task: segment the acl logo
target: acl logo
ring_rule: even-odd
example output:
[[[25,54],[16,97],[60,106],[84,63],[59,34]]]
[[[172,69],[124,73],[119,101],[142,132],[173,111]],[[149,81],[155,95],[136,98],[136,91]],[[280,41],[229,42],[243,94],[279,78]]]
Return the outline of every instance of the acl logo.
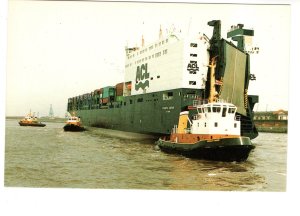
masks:
[[[147,87],[149,87],[149,75],[150,75],[147,70],[147,62],[146,64],[142,64],[142,65],[137,67],[136,76],[136,80],[135,89],[136,91],[140,89],[141,87],[143,90]]]
[[[196,74],[197,72],[198,70],[199,72],[199,67],[197,65],[197,61],[193,61],[191,60],[187,67],[187,69],[190,73],[191,74]]]

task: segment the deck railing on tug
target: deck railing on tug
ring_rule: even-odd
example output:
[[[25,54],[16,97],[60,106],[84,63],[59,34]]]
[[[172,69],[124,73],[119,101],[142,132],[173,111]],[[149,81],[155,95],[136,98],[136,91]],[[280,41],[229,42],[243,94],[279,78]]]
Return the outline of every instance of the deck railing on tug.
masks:
[[[198,107],[202,105],[210,103],[208,101],[208,99],[204,99],[202,100],[193,100],[193,107]],[[228,101],[224,99],[218,99],[214,102],[217,103],[228,103]]]

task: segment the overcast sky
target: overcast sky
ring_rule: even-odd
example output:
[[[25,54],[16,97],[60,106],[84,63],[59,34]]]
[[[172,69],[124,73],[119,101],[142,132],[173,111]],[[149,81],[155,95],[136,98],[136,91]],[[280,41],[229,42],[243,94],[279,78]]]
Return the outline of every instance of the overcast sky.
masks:
[[[145,43],[158,39],[160,24],[164,30],[173,26],[177,29],[181,29],[183,33],[203,32],[210,37],[213,29],[206,24],[213,19],[220,19],[222,23],[222,33],[224,38],[230,26],[242,23],[248,28],[253,28],[255,32],[253,44],[260,47],[260,53],[251,59],[251,73],[256,74],[257,80],[250,83],[249,94],[259,94],[261,103],[254,110],[266,110],[288,109],[289,42],[290,32],[290,7],[286,5],[226,5],[192,4],[119,3],[39,1],[9,1],[8,8],[8,28],[6,90],[6,115],[24,115],[30,110],[39,112],[40,116],[48,115],[50,106],[52,104],[55,115],[63,116],[66,112],[67,98],[90,92],[98,88],[122,82],[124,78],[124,60],[125,56],[124,47],[128,45],[140,45],[142,35],[144,35]]]

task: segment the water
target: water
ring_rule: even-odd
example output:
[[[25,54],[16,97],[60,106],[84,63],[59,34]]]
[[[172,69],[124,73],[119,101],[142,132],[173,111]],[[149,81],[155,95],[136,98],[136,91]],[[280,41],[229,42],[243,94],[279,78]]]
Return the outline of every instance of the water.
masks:
[[[286,170],[287,134],[280,134],[262,133],[253,141],[256,147],[249,157],[247,161],[239,163],[233,162],[219,162],[185,158],[179,155],[167,154],[156,149],[154,144],[150,141],[119,136],[115,136],[102,129],[94,129],[80,133],[68,132],[63,131],[63,123],[47,123],[46,127],[20,127],[16,120],[6,120],[5,166],[4,182],[6,187],[70,188],[133,189],[193,190],[218,191],[286,191]]]

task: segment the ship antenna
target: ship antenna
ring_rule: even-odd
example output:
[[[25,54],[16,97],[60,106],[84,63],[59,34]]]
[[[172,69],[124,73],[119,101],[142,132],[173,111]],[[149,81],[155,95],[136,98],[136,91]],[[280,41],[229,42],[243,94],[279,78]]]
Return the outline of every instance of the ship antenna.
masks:
[[[216,56],[212,58],[211,63],[209,66],[211,68],[210,73],[210,90],[209,99],[209,103],[215,102],[216,101],[216,97],[215,80],[215,76],[216,60],[217,56]]]
[[[188,27],[187,35],[189,35],[190,27],[192,19],[192,17],[190,17]]]
[[[144,47],[144,38],[142,34],[142,47]]]
[[[162,40],[163,37],[162,32],[161,26],[160,24],[159,36],[159,40]]]

